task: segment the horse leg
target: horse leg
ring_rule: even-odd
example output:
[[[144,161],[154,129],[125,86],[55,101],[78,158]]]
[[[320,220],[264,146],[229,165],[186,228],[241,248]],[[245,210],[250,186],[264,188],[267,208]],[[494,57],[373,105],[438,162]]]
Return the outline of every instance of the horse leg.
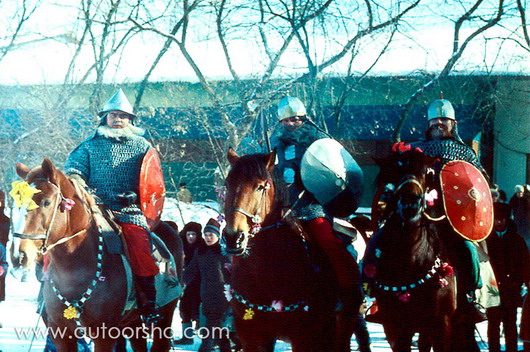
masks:
[[[172,334],[171,328],[173,317],[174,310],[177,304],[177,300],[175,300],[158,309],[161,316],[161,318],[158,322],[153,332],[153,342],[150,351],[153,352],[168,352],[171,347],[171,342]]]
[[[65,338],[67,339],[54,339],[52,338],[54,344],[57,351],[58,352],[65,352],[76,351],[78,350],[77,345],[77,339],[73,338],[71,339]]]
[[[113,352],[116,344],[116,340],[108,338],[98,338],[93,340],[94,344],[94,352]],[[76,349],[70,350],[71,351],[77,351],[77,347],[74,348]]]
[[[418,348],[419,352],[430,352],[432,347],[436,349],[434,351],[436,352],[437,350],[432,341],[431,336],[425,333],[421,333],[419,334],[418,343]]]
[[[138,319],[134,324],[126,327],[122,330],[122,334],[127,336],[124,336],[129,339],[130,345],[134,352],[148,352],[147,343],[147,336],[150,331],[142,326],[142,322]]]
[[[393,324],[390,326],[389,324],[385,324],[384,329],[387,340],[393,352],[411,352],[411,348],[412,340],[414,333],[409,329],[404,330],[404,328]]]
[[[337,319],[335,335],[334,347],[333,352],[351,352],[351,338],[354,332],[357,316],[351,312],[343,310],[337,314]]]

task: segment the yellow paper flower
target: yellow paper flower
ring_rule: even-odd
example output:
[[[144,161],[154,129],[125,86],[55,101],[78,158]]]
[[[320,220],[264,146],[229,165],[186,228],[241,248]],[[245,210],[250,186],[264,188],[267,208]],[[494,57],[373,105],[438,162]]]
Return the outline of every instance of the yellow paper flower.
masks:
[[[79,318],[79,314],[75,307],[73,306],[69,306],[63,311],[63,315],[66,319],[70,319]]]
[[[15,207],[20,207],[25,206],[28,211],[36,209],[39,207],[32,198],[34,194],[42,192],[40,190],[34,187],[30,186],[27,182],[21,181],[14,181],[12,184],[12,189],[9,193],[13,198],[15,202]]]
[[[249,320],[253,319],[253,317],[255,313],[251,308],[247,309],[246,308],[245,313],[243,317],[243,320]]]

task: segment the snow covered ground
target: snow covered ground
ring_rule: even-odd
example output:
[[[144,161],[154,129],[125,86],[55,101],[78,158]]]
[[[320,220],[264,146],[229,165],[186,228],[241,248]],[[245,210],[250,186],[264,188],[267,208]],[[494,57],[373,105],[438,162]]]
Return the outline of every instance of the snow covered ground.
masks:
[[[45,327],[42,321],[36,313],[37,309],[36,297],[38,292],[39,284],[35,279],[24,283],[17,281],[11,274],[7,279],[7,287],[8,293],[6,301],[0,304],[0,320],[4,326],[0,330],[0,351],[7,352],[43,352],[45,341],[43,336],[36,336],[32,339],[31,329],[37,328],[44,329]],[[386,341],[381,325],[368,323],[369,330],[372,342],[372,351],[376,352],[383,351],[390,351],[390,347]],[[183,346],[175,346],[171,351],[197,351],[200,344],[200,339],[195,337],[193,345]],[[173,327],[175,336],[181,337],[180,319],[176,310]],[[278,352],[286,352],[291,350],[288,344],[283,342],[278,342],[275,351]],[[477,325],[481,337],[486,341],[486,333],[487,323],[484,322]],[[357,344],[353,338],[351,344],[353,352],[357,349]],[[482,351],[487,351],[487,346],[485,342],[481,342]],[[23,336],[22,332],[27,332],[28,336]],[[477,339],[481,339],[477,333]]]
[[[45,327],[37,312],[37,304],[36,300],[39,284],[31,274],[29,282],[20,282],[13,275],[8,275],[6,284],[7,290],[6,302],[0,303],[0,322],[4,325],[0,330],[0,352],[24,352],[43,351],[45,342],[44,336],[32,333],[32,329],[43,332]],[[177,203],[174,199],[167,199],[162,219],[176,221],[180,229],[184,226],[184,222],[195,221],[205,225],[210,217],[217,218],[219,213],[216,203],[194,204]],[[372,342],[372,351],[391,351],[386,341],[381,325],[368,323],[368,326]],[[200,344],[200,339],[196,337],[193,345],[185,346],[175,346],[173,351],[197,351]],[[477,324],[477,339],[486,341],[486,334],[487,322]],[[177,310],[174,318],[173,330],[176,337],[181,337],[180,319]],[[275,351],[280,352],[290,351],[289,345],[283,342],[278,342]],[[352,352],[357,349],[356,339],[352,339]],[[481,342],[482,351],[487,351],[487,346],[485,342]]]

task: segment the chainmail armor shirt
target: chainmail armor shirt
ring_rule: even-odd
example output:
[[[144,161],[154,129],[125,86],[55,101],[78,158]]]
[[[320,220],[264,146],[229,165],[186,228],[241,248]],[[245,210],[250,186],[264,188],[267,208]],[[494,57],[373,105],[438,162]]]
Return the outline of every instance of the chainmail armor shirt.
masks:
[[[303,155],[309,146],[318,139],[326,138],[327,136],[309,123],[304,123],[301,127],[294,131],[284,131],[282,135],[278,137],[274,146],[276,149],[278,162],[275,168],[275,172],[282,178],[288,186],[289,198],[289,207],[293,206],[298,198],[298,196],[305,188],[302,182],[300,174],[300,166]],[[292,213],[296,218],[307,221],[323,217],[328,217],[323,207],[314,197],[310,192],[306,191],[302,198],[296,204],[293,208]]]
[[[132,134],[116,138],[103,135],[99,127],[94,136],[83,141],[70,155],[65,165],[65,172],[69,175],[76,174],[82,177],[103,203],[111,209],[119,222],[130,223],[148,229],[146,219],[137,203],[127,206],[122,205],[117,195],[132,191],[139,195],[139,178],[143,157],[152,146],[145,138],[137,134]]]
[[[470,163],[483,173],[486,178],[488,178],[487,174],[483,168],[473,150],[465,144],[452,139],[435,139],[431,140],[428,140],[411,143],[411,148],[419,148],[423,151],[425,155],[432,157],[439,158],[441,162],[440,167],[435,170],[438,175],[443,166],[450,161],[460,160],[461,161],[465,161]]]

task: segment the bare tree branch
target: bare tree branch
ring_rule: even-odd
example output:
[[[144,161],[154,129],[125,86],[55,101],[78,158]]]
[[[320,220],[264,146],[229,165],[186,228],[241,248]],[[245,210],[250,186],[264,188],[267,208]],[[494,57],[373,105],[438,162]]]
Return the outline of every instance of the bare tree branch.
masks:
[[[439,74],[435,75],[431,80],[426,83],[415,92],[403,106],[393,137],[394,142],[399,142],[401,139],[401,133],[413,105],[419,100],[422,95],[443,77],[447,76],[451,71],[456,63],[463,54],[467,46],[474,38],[488,29],[496,25],[500,20],[504,12],[503,13],[504,0],[500,0],[495,15],[484,24],[471,33],[464,41],[460,46],[459,46],[461,30],[463,23],[470,20],[473,12],[477,10],[482,0],[478,0],[473,6],[456,21],[454,29],[454,38],[452,54]]]

